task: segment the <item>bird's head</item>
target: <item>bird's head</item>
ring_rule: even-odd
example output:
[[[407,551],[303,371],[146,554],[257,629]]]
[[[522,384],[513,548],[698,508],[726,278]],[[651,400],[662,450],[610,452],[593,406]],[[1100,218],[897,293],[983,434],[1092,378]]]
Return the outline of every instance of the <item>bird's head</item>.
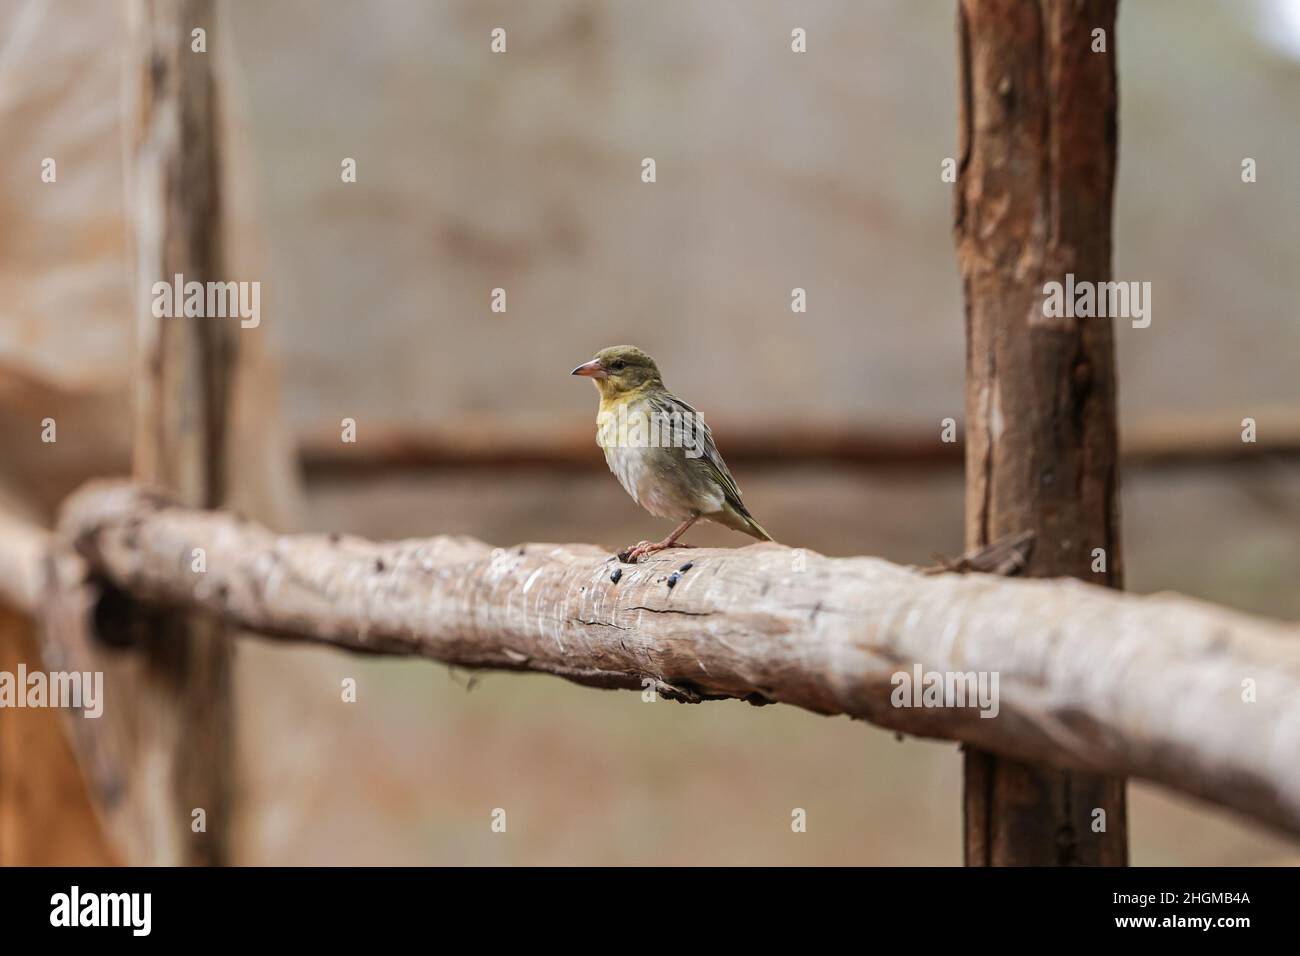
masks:
[[[662,380],[654,360],[642,350],[633,346],[624,345],[610,347],[602,350],[590,361],[574,369],[571,374],[591,378],[605,400],[615,399],[645,387],[662,386]]]

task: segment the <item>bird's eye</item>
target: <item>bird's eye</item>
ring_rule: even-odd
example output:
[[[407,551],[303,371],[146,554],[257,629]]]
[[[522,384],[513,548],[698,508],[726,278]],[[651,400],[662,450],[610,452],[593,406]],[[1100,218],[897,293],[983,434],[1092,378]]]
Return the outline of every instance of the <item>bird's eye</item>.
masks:
[[[617,360],[611,364],[611,369],[615,371],[621,371],[625,369],[626,363],[622,360]]]

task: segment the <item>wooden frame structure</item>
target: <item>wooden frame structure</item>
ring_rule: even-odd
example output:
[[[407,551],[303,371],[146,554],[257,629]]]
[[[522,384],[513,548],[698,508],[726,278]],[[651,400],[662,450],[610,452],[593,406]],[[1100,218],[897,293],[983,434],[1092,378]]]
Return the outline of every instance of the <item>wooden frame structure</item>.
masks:
[[[76,721],[75,745],[100,817],[122,859],[142,863],[226,863],[234,772],[230,741],[230,628],[361,652],[425,657],[461,667],[540,671],[596,687],[637,689],[688,702],[725,698],[787,704],[968,744],[965,807],[967,864],[1124,864],[1128,855],[1122,778],[1145,777],[1300,836],[1300,629],[1173,596],[1121,595],[1113,341],[1106,321],[1043,322],[1034,310],[1044,282],[1068,271],[1101,282],[1110,277],[1110,217],[1116,157],[1115,0],[960,0],[961,148],[954,226],[967,304],[967,544],[977,550],[1022,532],[1033,547],[1004,569],[1035,580],[904,568],[873,557],[834,559],[770,544],[729,551],[666,553],[615,576],[609,555],[587,545],[491,546],[461,537],[378,543],[343,535],[279,535],[223,509],[230,388],[240,360],[228,331],[147,316],[140,327],[134,483],[92,483],[67,500],[56,532],[0,514],[0,600],[39,623],[43,653],[66,668],[108,670],[132,693],[102,725]],[[216,29],[212,0],[137,0],[134,209],[140,276],[220,277],[222,262],[218,84],[205,59],[183,56],[193,23]],[[416,464],[495,467],[580,462],[567,439],[512,453],[443,436],[424,446],[398,436],[358,470]],[[953,445],[830,431],[802,439],[817,455],[861,463],[899,457],[920,465],[952,463]],[[996,717],[971,706],[909,707],[900,674],[997,676]],[[326,474],[357,468],[351,449],[307,441],[305,456]],[[1154,441],[1157,464],[1186,452]],[[1093,30],[1104,30],[1112,53],[1092,51]],[[208,826],[192,828],[193,809],[204,808]]]

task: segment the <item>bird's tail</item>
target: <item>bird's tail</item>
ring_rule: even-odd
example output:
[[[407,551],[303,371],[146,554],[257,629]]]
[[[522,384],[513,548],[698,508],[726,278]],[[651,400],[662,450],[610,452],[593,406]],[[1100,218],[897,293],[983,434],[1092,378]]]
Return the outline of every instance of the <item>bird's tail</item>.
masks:
[[[745,533],[762,541],[774,541],[771,535],[757,522],[743,505],[738,506],[729,499],[722,514],[722,523],[738,531]]]

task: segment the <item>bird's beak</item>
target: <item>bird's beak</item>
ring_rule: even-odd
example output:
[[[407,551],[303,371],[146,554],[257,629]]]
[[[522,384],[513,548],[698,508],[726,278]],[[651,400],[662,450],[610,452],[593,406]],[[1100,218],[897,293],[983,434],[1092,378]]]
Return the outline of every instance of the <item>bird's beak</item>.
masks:
[[[571,375],[588,377],[596,379],[603,379],[608,378],[608,371],[600,365],[598,360],[594,359],[575,368],[571,373]]]

